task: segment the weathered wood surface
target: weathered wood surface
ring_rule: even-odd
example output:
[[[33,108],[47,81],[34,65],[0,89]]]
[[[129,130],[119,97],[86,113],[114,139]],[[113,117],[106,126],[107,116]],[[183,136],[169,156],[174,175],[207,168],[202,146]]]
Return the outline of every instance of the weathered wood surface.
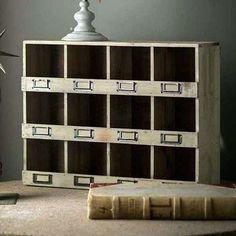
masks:
[[[202,49],[204,48],[199,49],[199,75],[200,79],[199,86],[199,108],[198,112],[199,122],[199,157],[198,161],[199,167],[199,174],[198,178],[199,182],[203,182],[216,183],[220,181],[220,47],[211,47]]]
[[[174,147],[185,147],[194,148],[198,147],[198,137],[197,133],[191,132],[162,131],[154,130],[156,131],[144,130],[125,129],[103,128],[94,127],[76,126],[62,126],[56,125],[34,124],[22,124],[22,134],[23,138],[35,139],[54,140],[78,141],[83,142],[119,143],[122,144],[145,145],[165,146]]]
[[[40,171],[23,171],[22,174],[23,183],[26,185],[31,185],[49,187],[57,187],[70,188],[85,189],[89,189],[90,183],[121,183],[125,184],[132,183],[145,183],[149,182],[172,183],[191,183],[195,184],[194,182],[190,181],[163,180],[159,179],[137,178],[124,177],[114,176],[88,175],[83,174],[69,173],[64,173]],[[45,182],[43,181],[39,182],[35,181],[34,176],[40,176],[38,177],[44,176]],[[50,180],[51,177],[51,181],[46,181],[47,180],[45,179]]]
[[[141,96],[147,96],[170,97],[190,97],[194,98],[198,96],[198,87],[197,83],[191,82],[181,82],[151,81],[140,81],[134,80],[130,81],[116,80],[81,79],[46,78],[30,77],[22,77],[22,91],[35,92],[66,93],[89,94],[105,94],[104,93],[111,95]]]
[[[57,41],[49,40],[51,41],[43,40],[26,40],[25,39],[24,44],[33,44],[54,45],[80,45],[101,46],[126,46],[151,47],[149,46],[158,47],[202,47],[207,46],[205,47],[219,45],[219,43],[217,42],[208,42],[180,41],[152,41],[131,41],[123,42],[117,41],[97,42],[71,42]]]
[[[24,170],[30,171],[30,165],[37,165],[33,158],[33,142],[39,147],[41,141],[50,142],[54,141],[57,148],[58,157],[45,154],[45,167],[42,173],[51,169],[59,170],[66,175],[73,171],[100,175],[103,181],[108,180],[110,175],[119,174],[124,177],[131,177],[157,179],[192,181],[204,183],[218,183],[220,174],[219,167],[219,138],[220,64],[219,45],[215,42],[84,42],[38,41],[24,41],[23,48],[23,75],[22,79],[23,107]],[[50,144],[46,144],[43,153],[50,153]],[[99,152],[101,159],[96,158],[95,152]],[[95,164],[101,167],[96,169]],[[63,145],[56,144],[60,141]],[[34,155],[39,160],[39,155]]]

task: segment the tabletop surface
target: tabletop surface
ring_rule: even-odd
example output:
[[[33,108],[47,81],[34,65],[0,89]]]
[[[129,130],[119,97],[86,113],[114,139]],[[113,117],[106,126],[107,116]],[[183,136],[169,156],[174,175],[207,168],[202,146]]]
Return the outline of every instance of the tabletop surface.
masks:
[[[16,205],[0,206],[0,234],[27,235],[48,235],[66,236],[75,235],[99,235],[104,236],[109,235],[116,236],[121,235],[129,236],[133,235],[137,236],[145,235],[149,236],[156,235],[202,235],[211,234],[219,232],[230,232],[234,231],[234,236],[236,231],[236,221],[162,221],[110,220],[93,221],[87,219],[87,197],[88,191],[82,190],[43,188],[23,186],[21,181],[0,182],[0,192],[16,192],[21,195]]]

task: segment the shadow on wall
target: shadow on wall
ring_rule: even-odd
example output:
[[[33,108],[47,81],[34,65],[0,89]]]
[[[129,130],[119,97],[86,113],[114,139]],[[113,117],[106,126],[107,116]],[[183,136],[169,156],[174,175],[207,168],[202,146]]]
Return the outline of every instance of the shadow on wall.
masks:
[[[229,148],[231,144],[234,145],[236,144],[232,144],[232,139],[231,141],[230,133],[228,133],[228,137],[226,134],[225,138],[226,137],[224,140],[222,136],[221,137],[221,179],[224,180],[236,181],[236,169],[235,171],[236,165],[236,155],[233,151],[235,150],[232,148],[233,147]],[[228,143],[227,141],[227,136],[228,138]],[[235,99],[236,101],[236,98]]]

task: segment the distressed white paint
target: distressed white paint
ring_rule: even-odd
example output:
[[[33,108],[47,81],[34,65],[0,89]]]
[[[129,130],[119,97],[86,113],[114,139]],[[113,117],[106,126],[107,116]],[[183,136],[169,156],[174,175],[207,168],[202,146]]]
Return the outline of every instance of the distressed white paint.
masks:
[[[130,82],[126,82],[119,80],[110,80],[74,78],[62,79],[64,78],[48,78],[26,77],[22,77],[22,91],[40,92],[63,93],[69,93],[92,94],[103,94],[106,90],[106,94],[113,95],[143,96],[173,97],[183,97],[196,98],[198,95],[198,84],[194,82],[178,82],[156,81],[140,81],[134,80]],[[162,87],[166,85],[169,86],[174,86],[174,90],[163,91]],[[181,92],[176,91],[176,87],[181,86]],[[35,81],[38,82],[35,84],[39,84],[42,86],[34,87]],[[136,90],[132,89],[134,84],[135,84]],[[122,87],[119,86],[121,83]]]

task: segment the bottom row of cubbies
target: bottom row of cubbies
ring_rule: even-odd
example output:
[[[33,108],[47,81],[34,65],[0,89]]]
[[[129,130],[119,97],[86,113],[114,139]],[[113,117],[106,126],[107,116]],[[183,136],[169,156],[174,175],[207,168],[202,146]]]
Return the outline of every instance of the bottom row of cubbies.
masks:
[[[160,179],[186,181],[195,181],[195,149],[189,148],[156,147],[155,147],[154,150],[154,179]],[[150,160],[151,146],[117,144],[110,144],[110,175],[113,176],[140,178],[150,178]],[[68,142],[68,173],[75,174],[96,175],[107,176],[107,144],[80,142]],[[27,141],[27,171],[33,171],[52,172],[65,173],[64,156],[64,141],[33,140],[29,139]]]

